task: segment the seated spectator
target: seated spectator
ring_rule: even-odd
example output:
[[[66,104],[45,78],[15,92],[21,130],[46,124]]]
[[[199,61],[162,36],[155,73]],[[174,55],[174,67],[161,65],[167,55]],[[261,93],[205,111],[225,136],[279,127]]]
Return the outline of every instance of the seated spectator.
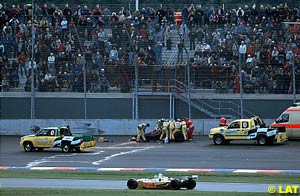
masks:
[[[14,70],[14,72],[8,75],[8,79],[9,87],[12,88],[17,88],[19,85],[19,77],[16,70],[15,72]]]

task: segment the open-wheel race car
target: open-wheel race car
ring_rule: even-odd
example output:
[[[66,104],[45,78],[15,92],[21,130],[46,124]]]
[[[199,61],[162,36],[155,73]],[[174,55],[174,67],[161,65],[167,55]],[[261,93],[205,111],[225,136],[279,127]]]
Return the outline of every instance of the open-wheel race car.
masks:
[[[130,178],[127,182],[127,187],[130,189],[163,189],[178,190],[182,188],[190,189],[194,189],[196,186],[196,181],[198,178],[198,176],[194,175],[191,177],[183,177],[182,179],[178,179],[164,176],[161,174],[157,175],[159,176],[154,176],[154,178],[131,179]]]

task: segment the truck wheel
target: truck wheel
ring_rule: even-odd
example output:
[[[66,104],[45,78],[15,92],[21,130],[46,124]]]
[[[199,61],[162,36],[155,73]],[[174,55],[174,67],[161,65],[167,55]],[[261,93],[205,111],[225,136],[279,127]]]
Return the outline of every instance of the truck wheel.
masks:
[[[213,138],[214,144],[219,145],[224,144],[225,140],[223,136],[221,135],[215,135]]]
[[[190,189],[194,189],[196,186],[196,181],[193,179],[191,179],[187,181],[186,188],[192,190]]]
[[[69,143],[63,143],[62,148],[61,146],[62,152],[69,153],[67,152],[71,152],[72,148],[71,150],[71,147]]]
[[[257,139],[258,144],[261,145],[266,145],[268,143],[267,136],[265,135],[259,135]]]
[[[127,182],[127,187],[130,189],[136,189],[138,185],[138,182],[134,179],[129,179]]]
[[[29,152],[34,151],[34,148],[32,143],[30,142],[26,142],[23,144],[24,150],[25,152]]]
[[[181,187],[181,182],[177,179],[173,179],[172,181],[171,179],[170,185],[170,189],[173,190],[179,190]]]

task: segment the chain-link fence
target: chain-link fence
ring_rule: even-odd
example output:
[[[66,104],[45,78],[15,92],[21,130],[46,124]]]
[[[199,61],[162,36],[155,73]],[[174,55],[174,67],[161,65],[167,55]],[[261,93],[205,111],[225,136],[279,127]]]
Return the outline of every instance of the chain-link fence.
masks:
[[[135,5],[128,2],[123,5],[94,5],[82,3],[80,8],[75,4],[64,5],[60,4],[52,6],[51,4],[35,6],[34,16],[32,21],[32,4],[14,5],[1,5],[1,43],[0,47],[1,59],[1,91],[31,91],[31,82],[35,82],[35,91],[40,92],[56,91],[98,93],[103,92],[131,92],[135,89],[153,91],[167,91],[171,80],[176,80],[194,89],[209,89],[218,93],[240,93],[240,81],[242,76],[244,93],[280,93],[284,94],[293,93],[299,93],[300,85],[300,52],[299,9],[299,5],[290,5],[280,4],[239,6],[231,4],[209,5],[191,4],[171,6],[167,4],[155,5],[140,5],[145,8],[135,12]],[[239,50],[242,42],[246,44],[246,51],[242,53],[241,65],[238,61]],[[32,51],[32,37],[36,42]],[[32,66],[34,70],[33,81],[31,74]],[[238,73],[240,65],[243,73]]]

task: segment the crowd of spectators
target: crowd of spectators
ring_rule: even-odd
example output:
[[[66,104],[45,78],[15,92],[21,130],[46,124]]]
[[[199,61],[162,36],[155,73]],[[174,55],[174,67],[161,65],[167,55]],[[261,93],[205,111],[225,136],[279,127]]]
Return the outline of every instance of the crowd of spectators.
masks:
[[[2,91],[19,86],[20,78],[26,78],[25,91],[31,91],[31,80],[39,91],[59,91],[63,89],[74,92],[84,92],[84,80],[87,92],[107,92],[111,84],[120,83],[130,85],[132,77],[127,68],[135,64],[143,68],[148,68],[156,74],[160,74],[165,70],[162,57],[163,49],[177,51],[177,63],[182,63],[184,50],[194,55],[185,66],[191,66],[194,74],[192,79],[196,87],[216,88],[218,92],[227,92],[229,88],[239,93],[239,80],[242,76],[244,91],[250,93],[292,93],[292,68],[294,63],[297,93],[299,93],[300,83],[300,5],[246,5],[239,7],[225,9],[221,6],[185,5],[179,9],[161,7],[157,8],[147,7],[132,11],[128,10],[123,7],[114,9],[98,4],[94,6],[79,4],[75,7],[66,4],[60,7],[53,4],[33,5],[29,4],[21,5],[4,4],[0,4],[0,67],[1,71],[0,78]],[[241,64],[241,75],[239,71],[239,60]],[[111,77],[118,72],[118,77]],[[32,48],[32,37],[35,41]],[[177,44],[176,35],[180,39]],[[35,73],[32,81],[32,71]],[[295,24],[285,22],[299,22]]]

